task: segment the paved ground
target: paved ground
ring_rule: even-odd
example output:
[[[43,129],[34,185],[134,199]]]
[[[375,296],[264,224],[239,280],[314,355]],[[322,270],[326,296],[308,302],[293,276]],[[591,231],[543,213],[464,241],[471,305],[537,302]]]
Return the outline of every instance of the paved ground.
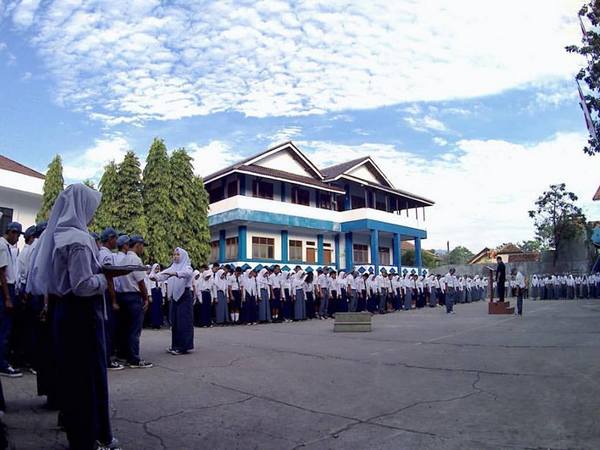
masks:
[[[143,331],[143,356],[157,365],[150,370],[127,370],[110,374],[114,428],[125,449],[368,449],[418,449],[600,448],[600,301],[526,302],[524,317],[486,315],[486,303],[459,305],[455,316],[448,316],[439,309],[405,312],[374,317],[374,332],[367,334],[333,334],[331,321],[196,330],[196,353],[175,358],[163,352],[169,343],[170,331]],[[10,411],[5,418],[14,448],[64,448],[64,436],[53,428],[56,416],[39,408],[42,400],[33,396],[35,378],[29,375],[19,380],[3,380]]]

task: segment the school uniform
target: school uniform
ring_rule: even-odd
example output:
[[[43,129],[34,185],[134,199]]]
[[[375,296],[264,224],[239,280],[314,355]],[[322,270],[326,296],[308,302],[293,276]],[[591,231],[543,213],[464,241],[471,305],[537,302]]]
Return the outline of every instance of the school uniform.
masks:
[[[410,310],[412,307],[413,298],[415,287],[414,280],[410,276],[406,275],[404,279],[404,310]]]
[[[230,292],[230,308],[231,319],[233,323],[240,323],[240,313],[242,305],[242,273],[234,273],[228,277],[228,285]]]
[[[270,296],[271,298],[270,287],[268,281],[268,270],[263,268],[258,274],[256,279],[258,287],[259,292],[258,317],[259,322],[271,322],[271,315]]]
[[[355,277],[352,273],[346,275],[347,286],[349,290],[349,301],[348,310],[351,312],[356,312],[358,307],[358,286],[357,284],[359,276]]]
[[[422,282],[422,277],[419,277],[417,281],[415,282],[416,288],[417,297],[416,304],[416,308],[422,308],[425,306],[424,285],[423,280]]]
[[[339,300],[340,295],[338,290],[337,277],[329,276],[328,275],[329,291],[330,295],[329,304],[327,312],[328,316],[333,318],[338,307],[337,304]]]
[[[525,289],[526,285],[525,278],[521,272],[517,272],[515,279],[515,285],[517,292],[517,314],[522,316],[523,310],[523,293]]]
[[[281,309],[282,305],[282,294],[283,272],[274,273],[274,272],[269,275],[268,282],[271,288],[272,292],[272,296],[270,300],[270,306],[273,313],[272,315],[272,319],[278,321],[280,320]]]
[[[320,296],[319,315],[321,317],[326,317],[328,314],[330,294],[330,289],[328,276],[324,273],[320,273],[317,278],[317,288],[319,292]]]
[[[0,268],[5,267],[5,276],[10,300],[14,307],[16,300],[16,288],[18,271],[17,262],[17,257],[12,250],[11,246],[4,237],[0,237]],[[13,323],[12,316],[6,311],[5,304],[4,291],[0,288],[0,371],[10,370],[10,365],[8,361],[8,354],[9,350],[8,343],[10,336]]]
[[[282,314],[283,318],[287,321],[292,320],[292,308],[293,304],[292,297],[292,293],[291,274],[288,270],[282,273],[282,281],[281,283],[283,295],[282,296]]]
[[[445,304],[447,313],[453,313],[454,297],[456,291],[457,285],[457,280],[455,276],[449,273],[447,273],[444,278],[444,283],[446,288],[445,295]]]
[[[440,288],[440,283],[439,279],[436,278],[438,277],[433,277],[430,284],[431,288],[429,307],[434,308],[439,305],[439,300],[441,295]]]
[[[227,300],[228,292],[228,288],[225,271],[223,269],[219,269],[213,276],[213,281],[212,285],[213,289],[213,298],[216,299],[215,308],[215,322],[220,325],[225,324],[229,319],[228,305]]]
[[[256,303],[257,293],[258,295],[256,280],[254,276],[250,275],[251,271],[249,268],[245,273],[242,281],[243,295],[243,300],[242,311],[243,321],[247,324],[253,324],[258,321],[258,317]]]
[[[315,286],[314,282],[307,283],[305,280],[303,287],[306,301],[305,300],[306,306],[306,315],[308,319],[316,319],[315,296]]]
[[[294,302],[294,321],[302,320],[306,320],[306,309],[305,296],[304,281],[303,276],[304,274],[302,270],[300,270],[293,275],[292,276],[292,287]]]
[[[341,271],[336,279],[336,283],[339,294],[339,300],[337,304],[336,312],[348,312],[348,297],[347,292],[348,286],[345,272]]]

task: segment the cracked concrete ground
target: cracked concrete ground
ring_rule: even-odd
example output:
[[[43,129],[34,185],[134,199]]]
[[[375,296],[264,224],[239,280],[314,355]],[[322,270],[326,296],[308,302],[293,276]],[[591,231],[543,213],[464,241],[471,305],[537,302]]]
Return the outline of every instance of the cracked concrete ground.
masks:
[[[525,316],[488,316],[485,302],[457,306],[457,315],[447,316],[440,308],[374,316],[373,332],[366,334],[333,334],[333,321],[315,321],[299,323],[195,330],[196,353],[177,357],[164,353],[171,339],[169,330],[142,332],[142,355],[157,366],[148,370],[127,370],[109,373],[114,432],[126,449],[400,449],[513,449],[600,448],[600,301],[525,301]],[[43,400],[34,396],[35,378],[28,374],[23,379],[3,380],[9,411],[5,417],[12,446],[17,449],[66,448],[64,435],[55,428],[55,415],[40,408]]]

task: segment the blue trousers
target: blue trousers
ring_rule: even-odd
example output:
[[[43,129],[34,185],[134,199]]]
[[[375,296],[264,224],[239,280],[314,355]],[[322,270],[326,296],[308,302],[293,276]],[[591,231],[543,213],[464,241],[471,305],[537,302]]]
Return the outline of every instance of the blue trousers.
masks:
[[[0,369],[5,369],[9,366],[8,359],[8,343],[12,326],[12,318],[5,308],[5,299],[2,291],[0,288]],[[15,303],[15,288],[14,284],[7,284],[9,295],[14,306]]]
[[[322,296],[320,305],[319,310],[319,315],[322,316],[326,316],[328,315],[329,303],[329,290],[326,288],[322,288]]]
[[[140,293],[136,292],[126,292],[124,293],[117,293],[117,301],[119,305],[119,323],[121,343],[121,350],[128,363],[135,364],[140,361],[140,339],[143,323],[144,314],[143,311],[143,301]]]
[[[448,289],[445,296],[445,300],[446,312],[449,313],[453,311],[454,297],[455,299],[455,292],[454,288],[448,288]]]

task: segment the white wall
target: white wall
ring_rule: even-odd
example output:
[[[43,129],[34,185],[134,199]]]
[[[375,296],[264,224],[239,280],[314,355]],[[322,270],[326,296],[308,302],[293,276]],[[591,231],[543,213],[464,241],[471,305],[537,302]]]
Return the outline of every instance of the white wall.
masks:
[[[364,163],[363,165],[362,165],[353,171],[349,172],[349,175],[377,184],[381,184],[380,182],[374,175],[367,167]]]
[[[16,190],[41,196],[43,192],[44,179],[33,177],[15,172],[0,169],[0,187]]]
[[[24,230],[30,226],[35,224],[35,219],[38,211],[41,205],[41,196],[37,195],[0,187],[0,207],[10,208],[13,209],[13,215],[12,220],[21,223]],[[23,239],[19,239],[19,244],[20,248],[23,244]]]
[[[314,176],[301,164],[295,159],[293,157],[289,151],[281,151],[268,156],[254,163],[255,164],[261,166],[292,173],[299,175],[310,177]]]

